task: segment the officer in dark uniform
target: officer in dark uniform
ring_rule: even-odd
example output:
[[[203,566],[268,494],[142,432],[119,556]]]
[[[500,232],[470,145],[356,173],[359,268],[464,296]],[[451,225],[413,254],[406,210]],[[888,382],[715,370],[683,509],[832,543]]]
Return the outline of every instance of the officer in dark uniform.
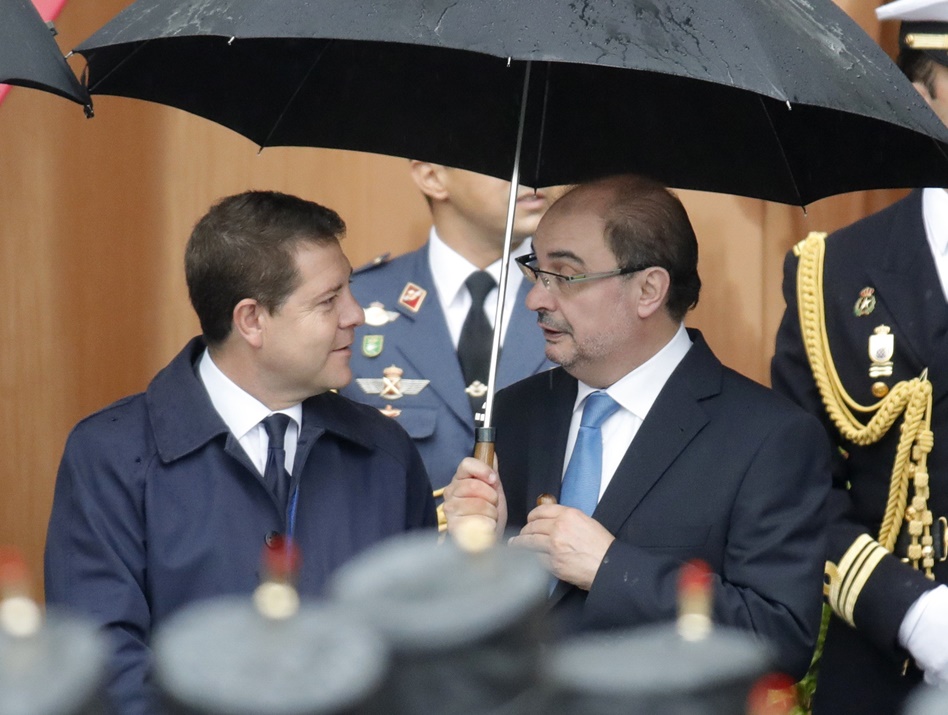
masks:
[[[384,256],[355,271],[351,290],[366,312],[366,324],[356,331],[351,367],[355,379],[341,392],[350,398],[371,404],[400,423],[416,442],[435,490],[448,484],[459,462],[473,450],[475,419],[481,412],[487,390],[487,369],[498,290],[510,182],[429,162],[411,161],[411,174],[431,208],[433,224],[428,242],[418,250],[391,260]],[[523,300],[530,285],[523,283],[521,273],[514,265],[508,274],[503,333],[513,338],[504,341],[497,372],[498,388],[552,366],[544,357],[544,340]],[[517,202],[511,259],[529,252],[529,237],[559,190],[520,188]]]
[[[948,520],[948,220],[948,191],[933,188],[915,191],[892,206],[827,237],[813,233],[786,257],[784,283],[787,308],[778,332],[772,368],[772,385],[821,418],[837,446],[825,596],[833,611],[818,675],[814,714],[897,713],[907,694],[920,680],[948,684]],[[943,121],[948,121],[948,0],[899,0],[877,9],[880,19],[901,19],[899,66]]]

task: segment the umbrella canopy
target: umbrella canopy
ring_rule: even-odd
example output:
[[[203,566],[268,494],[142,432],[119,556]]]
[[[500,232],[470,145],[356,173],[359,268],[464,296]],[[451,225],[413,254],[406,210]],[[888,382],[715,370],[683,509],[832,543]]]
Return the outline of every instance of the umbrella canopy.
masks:
[[[570,183],[610,173],[638,171],[673,186],[736,194],[802,205],[835,193],[872,188],[948,184],[947,132],[880,48],[830,0],[414,0],[383,4],[373,0],[138,0],[76,49],[88,59],[88,87],[93,94],[123,95],[168,104],[221,123],[261,145],[334,147],[425,159],[510,179],[523,95],[527,97],[520,170],[522,183],[534,186]],[[532,77],[527,94],[523,88],[528,68]]]
[[[50,92],[87,106],[87,113],[91,112],[91,101],[88,93],[78,80],[66,62],[53,37],[52,33],[30,0],[0,0],[0,79],[0,83],[25,86]]]

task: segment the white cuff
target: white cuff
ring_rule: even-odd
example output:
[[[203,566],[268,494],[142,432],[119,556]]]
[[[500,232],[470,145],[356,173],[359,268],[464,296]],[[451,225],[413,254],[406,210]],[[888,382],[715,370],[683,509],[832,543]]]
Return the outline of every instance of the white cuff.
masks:
[[[948,586],[940,585],[934,589],[923,594],[908,610],[899,629],[898,637],[900,644],[910,652],[920,669],[924,670],[926,682],[936,685],[948,685],[948,606]]]

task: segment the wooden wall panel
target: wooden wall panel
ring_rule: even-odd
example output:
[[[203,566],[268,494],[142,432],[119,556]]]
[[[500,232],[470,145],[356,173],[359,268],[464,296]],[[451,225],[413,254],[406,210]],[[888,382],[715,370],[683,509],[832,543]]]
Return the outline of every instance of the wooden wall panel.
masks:
[[[737,370],[760,381],[764,381],[763,361],[770,348],[761,330],[763,315],[763,249],[764,239],[761,222],[763,202],[755,200],[709,193],[682,191],[680,196],[689,213],[699,241],[699,273],[702,279],[702,290],[698,306],[686,319],[687,324],[701,329],[712,348],[723,362]]]
[[[124,395],[140,390],[198,329],[183,286],[182,251],[192,225],[216,198],[250,188],[271,188],[295,193],[337,209],[350,227],[344,249],[356,265],[386,250],[398,255],[422,243],[428,230],[427,208],[409,178],[405,159],[314,149],[268,149],[260,154],[249,141],[217,125],[172,109],[126,99],[97,97],[95,119],[86,120],[79,106],[40,92],[15,87],[0,108],[0,289],[5,300],[0,315],[0,543],[21,547],[34,569],[39,590],[42,549],[56,469],[69,428],[83,416]],[[719,195],[685,192],[681,194],[699,234],[703,288],[701,303],[688,322],[700,328],[724,361],[765,384],[774,333],[784,306],[780,294],[780,267],[785,251],[811,229],[834,229],[894,200],[900,192],[858,194],[822,201],[804,214],[802,209]],[[61,47],[73,47],[126,5],[128,0],[70,0],[57,23]],[[880,35],[872,11],[878,2],[838,0],[869,32]],[[894,35],[890,27],[882,43],[891,48]]]
[[[428,235],[428,207],[409,178],[407,159],[311,148],[269,148],[261,152],[248,140],[206,120],[168,108],[153,106],[162,119],[162,157],[153,169],[163,182],[159,200],[164,234],[160,276],[162,292],[168,298],[159,320],[162,345],[152,368],[163,366],[199,328],[189,306],[182,268],[183,249],[194,223],[218,198],[250,189],[287,191],[335,209],[347,223],[347,236],[342,246],[355,267],[386,251],[402,253],[421,244]],[[132,101],[115,99],[115,103]]]

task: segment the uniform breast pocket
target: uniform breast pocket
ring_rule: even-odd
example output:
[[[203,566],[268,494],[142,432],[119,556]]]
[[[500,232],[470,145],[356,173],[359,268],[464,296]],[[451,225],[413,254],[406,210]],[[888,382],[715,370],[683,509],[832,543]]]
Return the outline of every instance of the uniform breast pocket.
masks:
[[[413,407],[406,407],[394,418],[403,427],[413,440],[423,440],[432,437],[436,428],[437,418],[437,410],[433,408]]]

